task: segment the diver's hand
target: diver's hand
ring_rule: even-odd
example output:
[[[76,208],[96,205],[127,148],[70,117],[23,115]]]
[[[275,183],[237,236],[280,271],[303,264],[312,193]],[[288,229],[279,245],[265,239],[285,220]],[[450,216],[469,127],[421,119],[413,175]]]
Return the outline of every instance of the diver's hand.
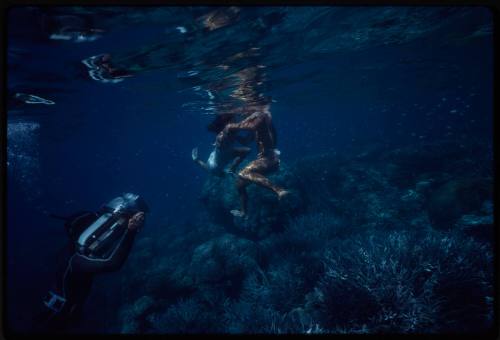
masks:
[[[144,223],[145,216],[144,212],[139,212],[135,214],[129,219],[128,225],[128,229],[131,230],[136,230],[141,227]]]
[[[192,155],[191,153],[193,161],[196,161],[198,158],[198,148],[193,148],[192,151]]]

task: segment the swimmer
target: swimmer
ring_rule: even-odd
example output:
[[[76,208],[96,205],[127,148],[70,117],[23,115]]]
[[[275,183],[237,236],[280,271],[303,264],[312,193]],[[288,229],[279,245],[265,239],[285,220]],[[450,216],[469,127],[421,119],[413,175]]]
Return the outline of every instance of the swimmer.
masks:
[[[246,217],[247,213],[247,195],[246,188],[249,184],[253,183],[257,184],[274,192],[281,199],[290,192],[272,183],[265,175],[277,171],[279,168],[280,162],[279,157],[280,153],[276,146],[276,133],[272,123],[272,118],[269,110],[270,104],[251,106],[242,112],[244,119],[238,123],[228,123],[218,135],[216,139],[216,146],[220,146],[227,142],[231,135],[239,131],[250,131],[254,133],[258,149],[258,154],[257,159],[251,162],[238,173],[238,178],[236,182],[236,187],[240,197],[240,210],[231,210],[232,215],[238,217]]]
[[[222,176],[227,173],[233,174],[238,165],[244,160],[246,156],[250,153],[251,149],[245,146],[235,146],[234,144],[238,142],[243,145],[248,144],[252,139],[252,135],[243,136],[234,134],[231,138],[226,139],[223,143],[215,146],[206,163],[198,158],[198,149],[194,148],[192,151],[192,159],[201,167],[210,173],[217,176]],[[208,130],[217,134],[222,131],[227,124],[234,119],[235,115],[233,114],[219,114],[216,118],[208,127]],[[227,169],[226,166],[231,162],[230,166]]]

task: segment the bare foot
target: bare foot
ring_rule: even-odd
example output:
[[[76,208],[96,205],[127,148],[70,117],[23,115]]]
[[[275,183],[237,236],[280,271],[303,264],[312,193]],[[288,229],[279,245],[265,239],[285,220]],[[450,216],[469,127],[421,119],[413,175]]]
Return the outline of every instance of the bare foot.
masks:
[[[230,211],[233,216],[238,217],[245,217],[245,213],[239,210],[232,210]]]
[[[290,191],[284,189],[280,189],[282,190],[279,190],[277,194],[278,194],[278,199],[280,200],[287,195],[290,194]]]

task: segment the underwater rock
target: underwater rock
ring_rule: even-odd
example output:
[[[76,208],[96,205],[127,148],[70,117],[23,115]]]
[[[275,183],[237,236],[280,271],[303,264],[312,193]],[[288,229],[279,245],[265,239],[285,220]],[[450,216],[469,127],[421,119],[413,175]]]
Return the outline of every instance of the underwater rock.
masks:
[[[377,147],[350,154],[327,153],[304,158],[272,175],[269,179],[293,191],[287,199],[279,201],[272,192],[255,185],[249,185],[249,219],[234,218],[230,213],[239,203],[233,177],[209,177],[203,186],[202,200],[206,207],[184,224],[164,226],[158,236],[139,238],[127,266],[126,285],[122,285],[125,317],[121,327],[122,332],[188,333],[197,331],[296,333],[319,332],[362,333],[371,332],[431,332],[460,326],[468,330],[474,323],[464,321],[466,317],[485,323],[485,316],[469,316],[461,305],[475,307],[484,314],[491,310],[488,280],[488,242],[479,242],[492,238],[493,206],[491,199],[491,177],[471,173],[468,178],[451,166],[442,171],[439,164],[411,170],[411,152],[425,156],[431,147],[412,146],[405,149],[407,160],[399,163],[383,156],[391,153]],[[144,296],[153,297],[155,302],[148,307],[148,300],[141,301]],[[470,300],[461,293],[465,290],[472,292]],[[450,311],[454,316],[440,316]],[[462,253],[470,262],[462,261]]]
[[[132,305],[126,306],[121,310],[122,316],[122,326],[121,333],[135,333],[140,331],[142,327],[141,326],[148,312],[154,305],[154,299],[149,296],[143,296],[135,301]]]
[[[478,172],[477,166],[478,154],[488,155],[485,145],[477,142],[469,141],[463,145],[458,144],[453,140],[442,140],[415,144],[386,151],[381,154],[380,160],[384,162],[390,163],[397,167],[397,171],[392,173],[391,180],[399,186],[407,186],[414,182],[419,175],[426,173],[433,173],[437,175],[442,173],[455,174],[467,172],[472,175]],[[485,151],[478,153],[478,150]]]
[[[469,146],[459,146],[455,143],[445,140],[411,145],[395,149],[382,145],[372,145],[368,148],[352,150],[342,154],[334,152],[304,157],[290,166],[283,165],[279,172],[269,177],[272,181],[293,191],[287,200],[279,201],[272,192],[254,185],[248,187],[248,217],[244,219],[231,216],[230,210],[238,208],[239,200],[232,177],[219,178],[213,176],[207,179],[202,192],[202,200],[213,221],[225,226],[227,232],[256,240],[262,239],[275,232],[282,232],[292,217],[296,217],[305,212],[332,212],[351,221],[353,225],[375,228],[396,229],[411,220],[413,225],[431,222],[439,228],[450,228],[458,217],[478,208],[478,202],[488,198],[488,177],[479,176],[483,171],[472,167],[474,157],[481,145]],[[463,176],[463,170],[470,169],[472,178],[456,179],[459,175]],[[457,198],[460,193],[465,198]]]
[[[145,261],[130,263],[134,266],[126,266],[127,276],[122,280],[126,281],[125,287],[123,292],[124,298],[128,300],[136,298],[139,293],[150,295],[167,302],[176,300],[180,297],[189,295],[196,289],[193,284],[193,280],[187,273],[186,267],[189,263],[186,259],[178,255],[163,256],[158,255],[154,257],[150,257]],[[141,271],[136,269],[141,267]]]
[[[198,246],[193,253],[189,271],[196,283],[218,283],[231,281],[231,285],[238,285],[245,276],[250,272],[257,269],[258,250],[255,242],[245,239],[239,238],[230,234],[226,234]]]
[[[458,218],[464,214],[471,213],[480,209],[482,204],[485,200],[491,200],[492,196],[492,182],[490,178],[461,178],[449,180],[432,192],[427,203],[427,208],[429,215],[431,221],[436,228],[445,229],[451,229]]]
[[[493,215],[486,215],[482,216],[474,215],[463,215],[457,222],[455,225],[456,228],[460,230],[466,234],[477,238],[478,239],[491,242],[494,238],[494,234],[493,223],[494,222]]]
[[[227,231],[236,234],[253,239],[263,238],[273,232],[282,230],[284,225],[289,217],[297,215],[304,207],[304,201],[296,186],[296,181],[293,173],[289,167],[282,165],[277,173],[268,176],[272,182],[289,190],[290,194],[279,201],[275,193],[251,183],[247,188],[248,196],[248,215],[246,219],[236,218],[231,215],[230,211],[239,208],[239,197],[235,185],[235,178],[231,176],[220,177],[212,176],[208,177],[202,189],[201,200],[206,208],[211,219],[215,222],[225,226]]]

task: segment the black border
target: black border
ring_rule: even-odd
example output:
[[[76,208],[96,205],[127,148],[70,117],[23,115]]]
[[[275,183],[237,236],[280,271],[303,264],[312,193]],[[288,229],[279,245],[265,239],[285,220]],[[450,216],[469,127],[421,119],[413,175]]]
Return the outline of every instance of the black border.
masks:
[[[500,17],[500,3],[493,0],[344,0],[227,0],[142,0],[46,0],[42,1],[16,0],[0,1],[0,6],[2,10],[2,32],[0,40],[3,50],[0,59],[2,66],[1,70],[2,86],[2,114],[0,118],[0,216],[2,231],[0,235],[1,241],[1,274],[0,287],[1,291],[0,316],[0,339],[12,339],[36,337],[59,338],[81,338],[122,337],[162,337],[170,334],[49,334],[45,335],[35,334],[26,335],[22,334],[16,334],[7,328],[7,319],[5,311],[6,299],[7,251],[4,243],[7,239],[7,127],[7,66],[6,53],[8,41],[7,22],[9,9],[16,7],[32,6],[36,7],[55,6],[128,6],[146,7],[153,6],[226,6],[230,5],[245,6],[319,6],[323,5],[334,6],[459,6],[486,7],[491,11],[493,20],[493,125],[493,170],[495,175],[500,168],[498,155],[500,139],[495,132],[499,123],[498,116],[498,99],[500,95],[500,87],[497,85],[500,71],[496,63],[499,57],[498,51],[500,39],[499,21]],[[413,338],[440,339],[444,338],[463,339],[500,339],[500,323],[498,295],[499,289],[499,232],[498,227],[499,209],[497,204],[500,193],[498,180],[495,176],[493,180],[494,188],[493,194],[494,202],[494,281],[495,297],[493,305],[494,311],[494,323],[491,331],[483,334],[375,334],[359,335],[355,334],[345,335],[328,334],[322,335],[289,335],[294,336],[360,337],[378,337],[391,339]],[[232,336],[228,334],[213,334],[213,336]],[[182,334],[172,334],[172,336],[190,336]]]

